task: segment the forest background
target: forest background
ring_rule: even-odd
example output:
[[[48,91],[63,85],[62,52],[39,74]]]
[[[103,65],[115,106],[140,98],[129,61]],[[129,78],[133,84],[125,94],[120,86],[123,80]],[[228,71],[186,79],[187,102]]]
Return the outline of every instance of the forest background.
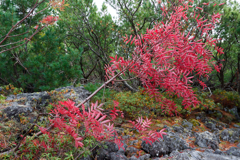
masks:
[[[90,81],[101,82],[105,81],[105,73],[104,69],[105,65],[109,63],[110,57],[116,55],[128,58],[134,47],[131,44],[125,45],[123,37],[125,34],[134,36],[144,34],[147,29],[151,29],[156,21],[161,21],[160,13],[157,2],[153,1],[139,1],[133,2],[122,1],[118,3],[114,1],[105,2],[116,9],[118,16],[114,21],[112,17],[109,13],[108,14],[106,4],[99,10],[93,1],[65,1],[70,6],[64,6],[64,11],[59,11],[52,9],[46,9],[42,12],[25,20],[21,25],[14,30],[15,36],[10,38],[1,45],[0,81],[1,85],[11,84],[28,92],[51,90],[57,87],[72,84],[76,84],[86,80]],[[220,72],[213,71],[208,80],[202,79],[209,86],[217,88],[223,88],[228,87],[236,88],[240,93],[239,76],[240,63],[239,42],[239,3],[229,1],[226,5],[213,7],[204,8],[207,13],[220,12],[222,15],[221,21],[211,33],[211,37],[223,39],[216,46],[223,48],[225,54],[221,55],[213,54],[215,60],[222,64]],[[11,29],[13,24],[24,18],[32,6],[34,1],[19,1],[3,0],[1,4],[1,18],[1,38]],[[27,43],[15,49],[2,53],[3,51],[11,48],[23,43],[24,39],[33,34],[36,27],[45,15],[59,16],[60,20],[54,25],[50,25],[46,28],[37,34]],[[137,89],[140,84],[137,79],[129,82],[132,89]],[[41,11],[47,6],[39,5],[35,12]],[[217,4],[226,1],[216,1]],[[199,5],[206,1],[199,1]],[[128,74],[128,79],[133,76]],[[191,28],[186,28],[186,32]],[[197,86],[197,83],[192,84]]]

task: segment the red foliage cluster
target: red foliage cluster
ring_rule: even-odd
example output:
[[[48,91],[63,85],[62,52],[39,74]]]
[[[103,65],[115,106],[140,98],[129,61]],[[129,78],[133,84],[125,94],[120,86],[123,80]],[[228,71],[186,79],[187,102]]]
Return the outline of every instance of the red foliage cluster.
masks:
[[[151,123],[151,119],[150,121],[147,117],[145,121],[144,121],[142,118],[142,117],[135,121],[138,123],[136,123],[133,121],[128,121],[133,124],[133,126],[136,130],[142,134],[143,134],[144,131],[147,131],[147,128],[151,127],[149,126]],[[151,145],[152,145],[152,143],[158,140],[160,139],[158,138],[162,138],[163,140],[163,136],[161,135],[167,135],[167,133],[163,132],[165,129],[163,129],[159,132],[155,131],[151,131],[148,133],[148,137],[142,137],[143,139],[144,140]]]
[[[102,104],[98,105],[98,103],[92,104],[88,111],[85,111],[85,107],[83,104],[81,112],[75,105],[75,102],[69,100],[64,102],[59,102],[59,105],[56,105],[56,109],[50,112],[54,115],[55,119],[50,119],[50,121],[53,125],[54,128],[58,128],[60,133],[60,131],[61,131],[65,132],[73,137],[75,141],[75,147],[83,147],[83,143],[80,141],[84,139],[85,138],[80,136],[77,132],[78,128],[82,125],[84,125],[85,131],[85,136],[92,136],[99,140],[107,139],[113,136],[113,125],[107,125],[105,124],[111,121],[109,120],[104,120],[106,119],[106,115],[101,112],[102,108]],[[48,134],[48,132],[44,131],[42,131],[43,133]],[[69,119],[69,122],[65,121]]]
[[[222,48],[217,48],[215,43],[217,40],[210,37],[208,32],[214,29],[214,25],[220,20],[220,13],[213,14],[211,19],[205,19],[195,12],[192,14],[188,15],[191,1],[187,2],[182,0],[178,0],[178,4],[169,9],[163,4],[162,9],[162,15],[167,21],[156,23],[153,29],[147,30],[146,34],[132,38],[131,35],[129,39],[127,34],[125,38],[126,43],[135,44],[135,49],[131,56],[131,59],[125,60],[121,57],[111,57],[111,66],[106,68],[107,77],[109,78],[115,75],[115,71],[128,67],[130,72],[138,76],[146,90],[148,92],[155,97],[157,101],[161,102],[162,108],[164,112],[168,112],[172,116],[177,113],[175,104],[169,100],[161,98],[159,95],[159,88],[166,89],[167,93],[176,95],[183,98],[182,105],[187,109],[191,109],[190,106],[196,106],[199,102],[191,88],[190,83],[192,83],[191,79],[195,76],[208,78],[208,74],[212,71],[212,64],[219,72],[219,66],[212,61],[212,53],[206,47],[214,47],[219,54],[223,54]],[[198,39],[189,31],[187,34],[182,27],[188,24],[189,19],[195,20],[197,24],[196,28],[201,34],[202,39]],[[205,84],[199,80],[200,84],[205,88]],[[201,9],[203,8],[197,7],[195,9]],[[172,13],[168,11],[172,9]]]
[[[84,147],[82,140],[89,136],[93,136],[97,141],[110,140],[115,137],[115,143],[119,146],[119,150],[124,145],[120,140],[116,138],[117,133],[114,129],[114,125],[109,123],[116,118],[116,115],[120,114],[123,118],[123,114],[120,110],[116,110],[117,104],[119,103],[115,102],[114,110],[110,111],[113,117],[111,120],[106,120],[107,115],[101,112],[103,109],[101,108],[103,104],[98,105],[98,103],[92,104],[90,108],[86,112],[84,104],[82,107],[82,111],[77,107],[75,106],[75,102],[70,100],[63,102],[59,102],[59,105],[56,105],[56,108],[50,112],[54,118],[50,120],[54,128],[60,129],[57,135],[61,136],[60,132],[64,132],[74,138],[75,143],[75,147]],[[146,131],[151,123],[147,118],[144,122],[141,116],[137,121],[137,123],[131,121],[134,127],[141,132]],[[145,140],[151,144],[150,141],[154,142],[156,140],[160,137],[162,138],[162,134],[167,134],[161,131],[162,132],[150,132],[148,137],[144,137]],[[47,134],[51,138],[50,132],[48,132],[46,128],[39,127],[39,128],[43,134]],[[78,132],[79,128],[80,130],[85,129],[85,135],[81,136]],[[50,147],[45,144],[38,142],[46,149]]]

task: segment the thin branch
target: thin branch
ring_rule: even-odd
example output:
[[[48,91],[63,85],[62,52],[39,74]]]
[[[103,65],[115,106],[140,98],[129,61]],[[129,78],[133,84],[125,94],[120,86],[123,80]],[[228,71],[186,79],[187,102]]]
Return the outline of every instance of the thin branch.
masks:
[[[127,79],[117,80],[114,81],[116,82],[120,82],[132,80],[138,78],[138,76],[135,77]]]
[[[11,45],[24,41],[24,39],[18,41],[17,42],[11,43],[5,45],[1,45],[0,48],[3,47],[10,45]]]
[[[79,107],[88,101],[97,93],[109,83],[115,79],[115,78],[119,76],[129,68],[131,66],[129,66],[125,68],[120,72],[116,74],[116,75],[111,78],[100,87],[95,91],[87,98],[79,104],[76,106]]]
[[[32,36],[31,36],[25,40],[27,41],[22,44],[12,47],[12,48],[1,51],[0,54],[7,51],[17,48],[24,45],[25,44],[27,44],[31,39],[31,38],[44,28],[48,25],[46,25],[42,27],[38,30],[33,33]]]
[[[15,37],[28,33],[30,31],[25,32],[20,34],[19,34],[11,36],[7,36],[10,37]]]
[[[0,43],[1,44],[8,38],[10,34],[14,29],[16,27],[21,23],[28,17],[29,17],[32,12],[34,11],[37,6],[38,2],[38,0],[37,0],[35,4],[34,5],[34,6],[30,12],[21,20],[14,25],[10,30],[5,37]],[[42,3],[44,0],[41,2]]]

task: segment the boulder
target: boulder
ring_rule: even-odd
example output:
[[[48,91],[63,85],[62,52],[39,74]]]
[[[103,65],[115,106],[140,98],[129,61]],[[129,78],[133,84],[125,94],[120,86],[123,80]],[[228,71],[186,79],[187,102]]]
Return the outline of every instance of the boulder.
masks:
[[[182,127],[186,128],[188,130],[192,130],[193,126],[193,124],[192,123],[187,121],[187,120],[184,119],[182,123]]]
[[[240,160],[240,149],[237,147],[231,147],[230,149],[226,151],[227,154],[231,156],[231,155],[239,157]]]
[[[219,142],[216,136],[214,136],[216,135],[207,131],[200,133],[196,133],[196,137],[195,144],[199,146],[200,147],[206,148],[210,146],[213,150],[215,150],[219,148]]]
[[[181,152],[176,151],[170,154],[170,155],[168,159],[169,160],[239,160],[239,157],[234,156],[220,155],[209,152],[201,152],[194,150],[185,150]],[[158,160],[163,160],[166,158],[161,158]]]
[[[38,113],[40,112],[44,112],[47,105],[51,103],[55,103],[59,101],[63,101],[69,99],[73,100],[77,104],[81,102],[87,98],[91,93],[83,88],[82,86],[78,87],[69,86],[67,87],[62,87],[49,92],[43,91],[45,92],[25,93],[14,95],[10,95],[6,97],[6,104],[1,104],[0,106],[2,114],[4,114],[10,119],[14,119],[18,121],[19,121],[20,117],[19,117],[21,114],[25,116],[29,116],[32,112],[37,111]],[[6,117],[2,117],[1,119],[0,117],[0,121],[4,119]],[[85,105],[89,106],[88,101]]]
[[[236,128],[228,128],[230,129],[226,129],[221,132],[220,136],[223,141],[228,141],[232,143],[236,143],[234,142],[239,141],[240,131],[240,129]]]
[[[178,136],[178,134],[172,132],[168,132],[167,135],[163,135],[163,139],[159,138],[159,141],[156,141],[151,145],[145,141],[142,142],[142,148],[143,150],[151,155],[151,157],[159,157],[163,155],[170,154],[172,151],[177,150],[181,150],[188,149],[190,148],[188,143],[184,140]]]

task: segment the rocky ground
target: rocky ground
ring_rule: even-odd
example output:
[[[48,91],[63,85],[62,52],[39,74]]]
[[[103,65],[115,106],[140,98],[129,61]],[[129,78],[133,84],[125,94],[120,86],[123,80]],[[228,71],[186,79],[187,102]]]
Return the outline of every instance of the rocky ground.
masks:
[[[160,139],[151,145],[140,139],[141,135],[136,130],[132,129],[131,124],[124,121],[120,123],[116,129],[118,134],[122,136],[124,144],[124,149],[118,149],[118,146],[112,142],[106,142],[106,147],[99,147],[92,151],[93,155],[83,160],[95,159],[100,160],[148,160],[153,159],[192,160],[240,160],[240,126],[234,123],[225,123],[209,117],[210,113],[200,112],[195,114],[190,118],[183,119],[179,117],[167,118],[168,117],[152,120],[151,130],[160,130],[165,127],[167,135],[163,135],[163,139]],[[64,88],[59,88],[52,92],[27,93],[8,96],[4,103],[0,104],[1,114],[2,115],[0,119],[1,122],[0,131],[4,130],[10,121],[14,120],[22,126],[15,127],[19,132],[28,128],[30,123],[33,122],[36,117],[36,111],[39,111],[43,107],[56,100],[54,96],[55,95],[60,92],[62,96],[61,100],[69,98],[76,101],[78,103],[91,94],[82,87],[66,87]],[[21,117],[22,113],[29,118],[29,123],[23,124]],[[1,149],[1,153],[6,150]],[[233,113],[238,116],[237,112]]]
[[[167,135],[163,135],[163,139],[159,139],[159,141],[154,142],[152,145],[146,144],[147,143],[136,138],[137,134],[130,134],[123,136],[124,140],[124,146],[125,150],[122,149],[118,150],[117,146],[113,143],[108,143],[108,148],[106,149],[101,148],[99,153],[95,156],[99,160],[104,160],[108,159],[113,160],[144,160],[157,159],[161,160],[165,159],[174,160],[236,160],[240,159],[240,145],[239,141],[240,131],[240,126],[236,125],[230,127],[230,125],[216,121],[212,119],[208,118],[202,113],[200,119],[193,122],[190,122],[184,119],[179,118],[172,125],[169,121],[164,119],[155,121],[155,126],[152,128],[156,128],[157,123],[161,122],[160,126],[163,124],[169,124],[162,127],[167,129]],[[123,128],[117,128],[119,133],[124,133],[126,125],[123,125]]]

